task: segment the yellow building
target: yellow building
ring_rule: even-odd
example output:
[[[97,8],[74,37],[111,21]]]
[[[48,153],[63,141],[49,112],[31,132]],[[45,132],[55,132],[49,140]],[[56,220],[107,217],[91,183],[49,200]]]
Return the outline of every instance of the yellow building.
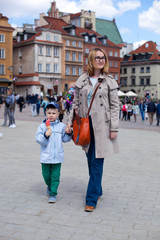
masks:
[[[8,86],[12,84],[13,80],[13,40],[12,33],[14,30],[8,22],[8,18],[0,13],[0,94],[4,94],[6,93],[6,89]]]

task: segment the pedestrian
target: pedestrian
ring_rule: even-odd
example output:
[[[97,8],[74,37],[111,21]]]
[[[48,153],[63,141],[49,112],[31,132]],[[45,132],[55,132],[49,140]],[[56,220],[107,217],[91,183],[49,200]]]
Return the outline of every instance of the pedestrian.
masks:
[[[65,132],[66,126],[65,124],[60,122],[58,118],[59,116],[59,105],[55,102],[50,102],[46,107],[46,119],[42,122],[38,128],[36,135],[36,142],[40,144],[41,148],[40,159],[42,170],[42,174],[45,182],[47,186],[47,192],[49,195],[48,203],[55,203],[56,201],[57,191],[60,181],[60,174],[61,164],[64,160],[64,152],[62,142],[67,142],[71,141],[72,135]],[[46,121],[49,120],[50,122],[50,126],[46,126]]]
[[[146,105],[144,101],[142,100],[144,99],[141,99],[139,105],[139,111],[141,115],[142,121],[143,123],[145,119],[145,113]]]
[[[159,126],[160,118],[160,100],[159,100],[156,108],[157,114],[157,126]]]
[[[38,94],[37,95],[37,99],[36,106],[37,116],[39,116],[40,112],[40,107],[41,103],[40,102],[40,98]]]
[[[87,212],[92,212],[96,208],[97,202],[102,196],[103,193],[102,188],[102,182],[103,168],[104,158],[118,152],[117,134],[118,130],[119,114],[119,110],[118,87],[117,83],[114,78],[110,75],[108,75],[108,71],[109,65],[108,58],[106,54],[101,48],[95,48],[90,51],[88,58],[88,64],[87,73],[83,73],[78,79],[75,84],[75,95],[73,101],[72,110],[68,117],[67,126],[67,130],[71,132],[71,128],[73,117],[74,112],[78,113],[81,118],[86,117],[87,112],[95,90],[98,84],[101,82],[99,88],[96,93],[92,106],[89,118],[90,126],[90,144],[86,146],[83,146],[83,150],[85,150],[88,162],[89,175],[89,179],[87,191],[86,196],[86,205],[84,210]]]
[[[14,115],[16,102],[15,99],[13,92],[13,89],[10,87],[8,87],[7,90],[7,96],[5,100],[4,113],[4,124],[3,122],[2,126],[7,126],[7,118],[9,119],[9,125],[8,125],[10,128],[14,128],[16,127],[15,123],[15,119]]]
[[[57,103],[59,104],[60,109],[59,118],[60,122],[62,122],[64,115],[65,110],[64,105],[63,98],[64,97],[60,96]]]
[[[132,110],[132,104],[130,100],[129,99],[127,106],[128,106],[127,113],[127,119],[129,122],[133,113]]]
[[[0,98],[0,110],[2,105],[3,103],[3,99],[1,95]],[[0,139],[3,135],[4,134],[0,132]]]
[[[147,109],[149,120],[150,125],[154,124],[153,123],[153,117],[156,111],[156,107],[154,101],[153,103],[153,99],[150,99],[149,103],[148,104]]]
[[[126,102],[124,102],[124,104],[122,106],[122,112],[123,116],[122,117],[122,122],[124,118],[126,122],[127,118],[127,116],[128,106]]]
[[[37,106],[36,108],[37,100],[37,96],[33,93],[30,98],[31,110],[31,114],[33,117],[37,116]]]
[[[42,99],[42,103],[41,106],[44,110],[44,116],[46,116],[46,107],[49,102],[48,98],[46,96],[43,101]]]
[[[139,113],[139,109],[138,102],[136,101],[134,101],[134,103],[132,107],[134,118],[134,122],[138,121],[137,120],[137,116]]]
[[[19,106],[19,112],[22,112],[25,102],[24,97],[21,95],[20,95],[17,101],[17,103]]]

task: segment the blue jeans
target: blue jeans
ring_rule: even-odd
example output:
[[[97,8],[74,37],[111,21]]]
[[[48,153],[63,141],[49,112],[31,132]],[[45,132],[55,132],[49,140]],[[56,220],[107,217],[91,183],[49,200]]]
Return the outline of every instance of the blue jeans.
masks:
[[[145,111],[140,111],[142,120],[143,122],[145,118]]]
[[[87,154],[89,174],[89,179],[86,197],[86,205],[92,206],[96,207],[97,201],[99,196],[100,197],[102,194],[102,182],[103,168],[104,158],[96,158],[95,155],[95,142],[93,129],[91,119],[90,117],[90,129],[91,139],[90,146],[89,150]]]

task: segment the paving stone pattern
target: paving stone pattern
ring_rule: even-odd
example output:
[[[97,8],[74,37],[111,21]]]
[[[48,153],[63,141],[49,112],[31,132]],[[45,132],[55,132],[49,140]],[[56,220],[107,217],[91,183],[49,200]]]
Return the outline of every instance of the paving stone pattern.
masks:
[[[84,152],[72,142],[64,144],[65,156],[65,161],[62,165],[61,178],[56,204],[48,204],[48,197],[46,194],[46,187],[41,174],[41,168],[39,160],[40,150],[39,146],[35,141],[35,135],[38,125],[44,117],[42,110],[40,117],[30,117],[30,107],[27,106],[21,114],[16,109],[16,128],[0,127],[0,132],[4,133],[0,141],[0,174],[1,178],[0,185],[0,240],[101,240],[160,240],[160,149],[159,145],[160,139],[160,133],[155,120],[152,128],[146,120],[143,126],[139,117],[137,123],[120,122],[120,128],[118,134],[120,153],[111,158],[105,159],[103,179],[103,199],[99,201],[97,207],[93,213],[88,213],[84,212],[85,200],[85,195],[88,179],[88,172],[86,158]],[[0,113],[0,123],[3,123],[2,117],[3,111],[3,107]]]

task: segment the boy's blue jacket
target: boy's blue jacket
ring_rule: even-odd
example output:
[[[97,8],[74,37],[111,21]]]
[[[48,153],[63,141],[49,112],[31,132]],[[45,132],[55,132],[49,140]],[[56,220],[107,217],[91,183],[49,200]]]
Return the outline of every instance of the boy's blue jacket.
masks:
[[[46,125],[46,120],[44,120],[39,126],[36,135],[36,142],[40,144],[41,145],[40,156],[40,161],[41,163],[52,164],[62,163],[64,160],[64,151],[63,147],[62,142],[67,142],[71,141],[72,136],[65,133],[65,131],[66,125],[57,119],[55,122],[52,122],[50,123],[52,132],[51,136],[47,139],[44,134],[47,130]]]

